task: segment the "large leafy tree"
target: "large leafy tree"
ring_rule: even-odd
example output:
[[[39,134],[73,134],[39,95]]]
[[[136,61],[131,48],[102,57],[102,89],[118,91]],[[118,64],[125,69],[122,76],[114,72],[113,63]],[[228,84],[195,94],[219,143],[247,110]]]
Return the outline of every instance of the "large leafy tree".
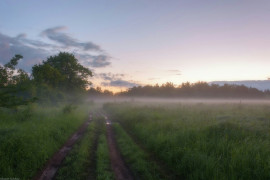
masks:
[[[9,108],[11,107],[15,107],[19,105],[24,105],[28,103],[34,101],[28,97],[24,93],[29,86],[30,82],[30,78],[28,74],[24,71],[21,69],[16,69],[16,65],[17,65],[19,60],[23,58],[23,56],[19,55],[15,55],[8,63],[4,65],[5,66],[0,65],[0,107],[5,107]]]
[[[1,88],[16,84],[20,82],[21,81],[26,78],[26,79],[29,78],[28,76],[23,70],[19,69],[17,75],[14,74],[15,68],[18,63],[19,60],[23,58],[21,55],[15,55],[8,63],[3,66],[0,65],[0,86]]]
[[[36,82],[40,84],[46,84],[50,86],[69,91],[80,90],[85,90],[87,86],[88,86],[92,83],[88,79],[93,76],[91,70],[81,65],[75,57],[74,55],[66,52],[60,52],[58,55],[54,56],[50,56],[47,60],[42,62],[42,64],[36,65],[32,67],[32,75],[35,81]]]

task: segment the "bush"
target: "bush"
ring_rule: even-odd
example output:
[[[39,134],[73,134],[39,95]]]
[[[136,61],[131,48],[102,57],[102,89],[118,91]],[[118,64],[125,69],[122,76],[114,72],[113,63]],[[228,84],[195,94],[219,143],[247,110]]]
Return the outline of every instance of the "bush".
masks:
[[[63,109],[63,113],[65,114],[70,113],[76,109],[77,107],[75,105],[69,104],[67,105],[65,105]]]

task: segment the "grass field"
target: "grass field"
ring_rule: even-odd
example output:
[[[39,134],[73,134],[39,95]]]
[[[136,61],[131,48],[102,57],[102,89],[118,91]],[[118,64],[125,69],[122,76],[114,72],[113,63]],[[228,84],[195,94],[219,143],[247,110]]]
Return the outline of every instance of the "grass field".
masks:
[[[205,104],[201,103],[195,104],[178,104],[142,105],[126,103],[120,103],[118,104],[107,104],[103,107],[109,113],[113,120],[118,122],[130,133],[147,152],[152,154],[158,162],[164,165],[167,169],[175,178],[182,179],[270,179],[270,105],[232,104]]]
[[[22,107],[16,111],[13,110],[1,109],[0,112],[0,177],[11,177],[23,179],[28,179],[33,177],[44,164],[62,145],[68,138],[88,117],[89,111],[91,108],[87,105],[81,105],[76,108],[70,108],[70,106],[59,105],[54,107],[32,105],[30,106]]]
[[[117,179],[111,163],[108,139],[109,134],[105,124],[104,110],[112,121],[111,127],[117,148],[126,166],[135,179],[222,179],[270,179],[270,105],[266,104],[220,103],[181,103],[123,103],[106,103],[101,111],[100,106],[85,104],[79,105],[75,108],[69,105],[60,105],[53,107],[33,105],[19,108],[17,111],[4,109],[0,109],[0,177],[9,178],[31,179],[78,128],[88,117],[89,112],[93,111],[93,119],[83,137],[75,144],[70,152],[63,161],[54,179]]]
[[[147,154],[140,148],[122,128],[118,123],[113,124],[113,125],[115,133],[115,138],[116,138],[119,149],[125,161],[129,166],[132,172],[135,179],[154,180],[162,179],[165,177],[162,177],[160,170],[155,163],[151,161]]]
[[[102,134],[99,139],[99,142],[97,150],[97,169],[96,173],[97,175],[96,179],[99,180],[111,180],[115,179],[114,174],[111,168],[111,164],[109,155],[109,151],[107,141],[105,134],[105,131],[103,131]]]
[[[86,179],[90,176],[91,176],[89,169],[90,166],[92,166],[92,163],[96,163],[91,161],[92,160],[94,155],[91,150],[92,149],[94,144],[93,143],[95,139],[94,139],[97,132],[97,124],[96,122],[92,122],[89,126],[85,135],[73,148],[72,150],[65,159],[59,169],[55,178],[57,180],[75,180]]]

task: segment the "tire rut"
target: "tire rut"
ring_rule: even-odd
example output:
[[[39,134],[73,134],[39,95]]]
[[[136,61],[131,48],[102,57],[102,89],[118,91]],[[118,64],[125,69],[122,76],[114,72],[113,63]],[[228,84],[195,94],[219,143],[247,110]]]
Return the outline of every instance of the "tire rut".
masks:
[[[97,124],[97,126],[98,126],[94,136],[94,140],[92,148],[90,151],[91,158],[90,162],[91,164],[90,163],[88,170],[89,174],[87,179],[89,180],[96,179],[97,175],[96,168],[97,170],[97,153],[98,141],[101,133],[100,124]]]
[[[84,134],[85,133],[88,126],[92,120],[92,115],[90,115],[88,120],[82,124],[79,128],[66,142],[52,157],[51,159],[47,161],[46,165],[44,167],[33,179],[34,180],[49,180],[53,179],[56,173],[62,162],[67,155],[70,151],[74,145]]]
[[[117,145],[112,127],[111,121],[109,120],[108,120],[107,116],[104,115],[105,121],[106,119],[107,140],[109,148],[111,162],[111,166],[114,172],[115,176],[117,180],[134,180],[134,179],[131,172],[127,166],[126,165],[117,147]]]
[[[177,179],[182,180],[180,179],[184,179],[183,177],[179,177],[174,175],[174,172],[167,168],[164,162],[158,159],[151,153],[149,153],[149,152],[144,146],[138,139],[134,134],[130,133],[131,132],[126,129],[129,129],[125,127],[122,123],[118,122],[125,132],[126,132],[136,145],[146,153],[150,161],[151,161],[156,164],[160,172],[162,173],[163,177],[163,178],[172,180]]]

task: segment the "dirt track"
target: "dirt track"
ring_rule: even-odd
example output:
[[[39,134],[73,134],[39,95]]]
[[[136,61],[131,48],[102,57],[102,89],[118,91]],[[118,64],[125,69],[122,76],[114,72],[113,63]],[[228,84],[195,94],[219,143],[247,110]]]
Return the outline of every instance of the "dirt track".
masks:
[[[61,163],[66,156],[70,151],[75,143],[82,137],[86,130],[88,126],[92,119],[92,116],[90,115],[88,120],[82,125],[80,127],[68,140],[61,148],[58,152],[55,153],[51,159],[47,162],[45,166],[33,179],[36,180],[52,180],[55,175]]]
[[[89,124],[92,120],[92,116],[90,115],[89,119],[82,125],[80,127],[68,140],[61,148],[60,150],[55,153],[51,159],[47,161],[46,165],[44,167],[33,179],[34,180],[49,180],[53,179],[56,174],[57,171],[65,157],[66,157],[76,142],[82,137],[86,130]],[[113,171],[117,180],[132,180],[134,179],[131,172],[125,164],[119,151],[117,147],[117,145],[111,123],[106,116],[104,116],[106,121],[107,139],[110,153],[111,165]],[[93,177],[89,177],[90,179]]]
[[[107,139],[109,147],[111,163],[112,168],[115,174],[116,179],[119,180],[132,180],[134,179],[130,171],[126,165],[125,164],[119,151],[118,150],[112,127],[111,123],[106,116],[104,116],[106,121],[107,135]]]

